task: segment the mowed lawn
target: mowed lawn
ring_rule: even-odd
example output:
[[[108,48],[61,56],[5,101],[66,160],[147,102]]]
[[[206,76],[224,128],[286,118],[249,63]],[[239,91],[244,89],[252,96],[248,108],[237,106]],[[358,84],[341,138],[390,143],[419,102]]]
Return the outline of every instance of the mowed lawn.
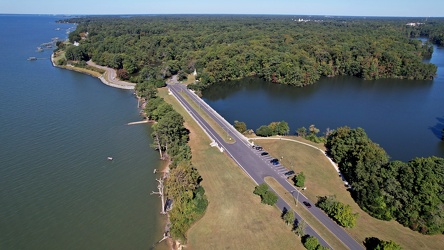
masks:
[[[260,198],[253,194],[255,183],[225,154],[209,146],[210,140],[195,122],[176,101],[173,96],[169,96],[165,88],[158,93],[167,101],[175,106],[173,107],[185,117],[186,126],[190,131],[190,144],[193,156],[192,160],[193,164],[198,170],[203,179],[202,184],[206,191],[206,195],[209,201],[209,205],[205,214],[188,232],[188,240],[186,249],[304,249],[299,239],[282,220],[280,211],[276,208],[260,203]]]
[[[370,216],[362,210],[359,207],[354,201],[341,180],[335,169],[324,155],[320,151],[299,143],[281,140],[255,140],[255,144],[261,145],[273,156],[280,159],[283,157],[281,161],[284,166],[297,172],[303,171],[306,178],[305,184],[307,188],[303,193],[313,202],[317,201],[317,196],[335,195],[339,201],[351,205],[354,212],[359,212],[356,228],[346,230],[358,241],[363,242],[366,237],[377,237],[384,240],[392,240],[401,245],[405,249],[444,249],[444,235],[426,236],[411,230],[394,221],[387,222],[376,219]],[[286,137],[305,142],[307,141],[296,137]],[[320,144],[319,147],[324,148]]]

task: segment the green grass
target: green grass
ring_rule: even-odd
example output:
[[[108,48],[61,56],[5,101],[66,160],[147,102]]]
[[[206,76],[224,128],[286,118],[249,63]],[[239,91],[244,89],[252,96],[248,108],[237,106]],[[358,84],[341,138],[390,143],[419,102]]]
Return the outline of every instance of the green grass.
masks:
[[[186,126],[190,131],[190,144],[193,155],[192,159],[193,165],[197,168],[203,179],[202,184],[205,189],[209,204],[205,214],[188,232],[188,243],[186,249],[304,249],[299,239],[283,221],[280,217],[280,211],[274,207],[266,205],[260,203],[260,198],[252,193],[256,185],[227,155],[209,146],[210,140],[202,130],[177,102],[173,96],[168,95],[166,89],[161,89],[159,95],[169,103],[173,105],[176,110],[184,116]]]
[[[411,230],[394,221],[387,222],[376,219],[370,216],[359,207],[354,201],[341,180],[336,171],[324,155],[320,151],[304,145],[293,142],[280,140],[256,140],[256,143],[264,147],[272,156],[279,157],[284,156],[281,161],[284,166],[297,172],[303,171],[306,177],[305,185],[308,186],[304,193],[311,201],[317,201],[317,196],[335,195],[339,201],[352,206],[352,211],[360,213],[357,222],[357,226],[352,229],[346,229],[354,239],[362,243],[366,237],[376,237],[385,240],[392,240],[401,245],[405,249],[444,249],[444,235],[427,236]],[[307,141],[296,137],[286,137],[305,142]],[[323,145],[318,144],[321,149]]]
[[[206,113],[208,112],[203,111],[200,106],[190,98],[187,94],[183,93],[180,94],[187,100],[187,101],[200,115],[216,132],[226,143],[231,143],[229,144],[235,143],[235,140],[217,123]]]

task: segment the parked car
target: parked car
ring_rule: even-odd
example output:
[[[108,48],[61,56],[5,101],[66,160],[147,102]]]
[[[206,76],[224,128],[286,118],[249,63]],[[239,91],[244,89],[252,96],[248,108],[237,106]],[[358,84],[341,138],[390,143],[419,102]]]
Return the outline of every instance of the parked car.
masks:
[[[307,208],[311,208],[311,204],[308,202],[307,201],[303,201],[303,203]]]
[[[258,146],[253,147],[257,150],[263,150],[263,147],[259,146]]]
[[[264,151],[264,152],[261,153],[261,156],[265,156],[269,154],[269,153]]]
[[[276,158],[275,158],[271,160],[270,159],[270,163],[278,162],[280,161]]]
[[[279,161],[276,161],[272,162],[272,165],[276,166],[279,165]]]
[[[288,177],[295,174],[296,173],[292,170],[289,171],[285,173],[283,174]]]

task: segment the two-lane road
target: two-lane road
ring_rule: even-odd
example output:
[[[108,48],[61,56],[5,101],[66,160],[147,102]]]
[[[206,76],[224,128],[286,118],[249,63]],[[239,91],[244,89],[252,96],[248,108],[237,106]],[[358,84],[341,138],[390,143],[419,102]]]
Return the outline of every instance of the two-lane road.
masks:
[[[258,184],[263,183],[265,177],[270,176],[274,178],[289,192],[293,193],[294,197],[299,197],[298,202],[311,202],[290,183],[286,179],[282,172],[276,172],[269,162],[265,161],[251,145],[246,138],[242,135],[229,123],[202,100],[184,86],[180,84],[168,84],[170,90],[178,100],[213,140],[218,143],[219,147],[222,147],[225,151],[244,171],[248,175]],[[313,206],[308,210],[349,249],[364,249],[362,245],[357,242],[332,220],[317,207]],[[224,129],[231,137],[235,139],[235,143],[229,144],[224,141],[186,100],[181,94],[182,93],[187,95],[200,106],[200,110],[205,112]],[[308,227],[306,231],[309,234],[317,237],[324,246],[329,246],[312,228]],[[277,205],[281,210],[291,208],[280,196]],[[300,218],[297,214],[299,220]]]

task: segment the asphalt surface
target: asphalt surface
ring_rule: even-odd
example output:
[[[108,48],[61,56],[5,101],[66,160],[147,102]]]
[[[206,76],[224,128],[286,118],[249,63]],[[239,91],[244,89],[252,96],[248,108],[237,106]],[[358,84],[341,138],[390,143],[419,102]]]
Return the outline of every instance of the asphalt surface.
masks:
[[[364,249],[363,245],[358,243],[322,211],[316,207],[314,202],[310,201],[290,183],[284,175],[288,170],[280,164],[276,166],[272,165],[270,161],[273,157],[269,155],[261,156],[262,151],[256,150],[252,146],[244,136],[240,134],[237,130],[200,98],[181,84],[168,84],[168,87],[177,99],[206,132],[244,171],[248,175],[258,184],[264,183],[264,178],[268,176],[275,178],[288,192],[293,194],[295,202],[299,202],[298,205],[303,206],[310,212],[345,245],[348,249]],[[235,143],[230,144],[225,142],[214,130],[184,98],[180,93],[185,93],[195,102],[199,105],[199,109],[206,112],[212,118],[225,130],[228,135],[235,139]],[[317,237],[322,245],[333,248],[324,240],[308,225],[305,230],[307,234]],[[283,211],[291,208],[280,196],[276,205]],[[308,202],[312,204],[311,208],[306,208],[302,202]],[[295,213],[297,220],[301,219],[299,215]]]
[[[99,65],[90,60],[86,62],[88,63],[87,64],[94,67],[105,70],[106,72],[107,73],[103,75],[102,83],[103,82],[108,85],[111,86],[118,88],[127,89],[134,89],[136,84],[130,82],[122,81],[118,79],[116,74],[116,70],[111,68]]]

